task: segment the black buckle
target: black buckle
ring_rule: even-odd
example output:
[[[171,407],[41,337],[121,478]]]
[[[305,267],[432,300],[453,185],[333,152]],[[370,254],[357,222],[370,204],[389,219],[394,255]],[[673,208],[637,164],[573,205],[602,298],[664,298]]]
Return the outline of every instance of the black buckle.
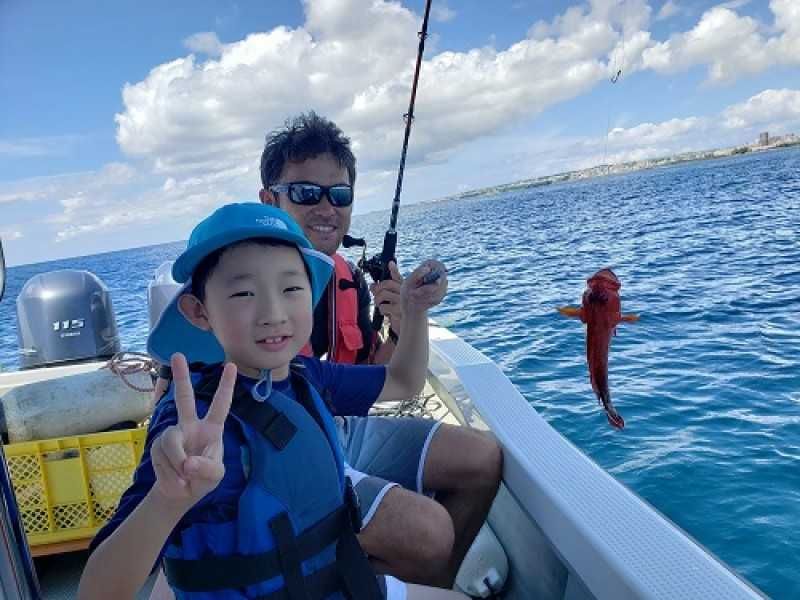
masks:
[[[345,477],[345,481],[344,500],[350,523],[354,533],[359,534],[362,528],[362,523],[360,507],[360,502],[350,477]]]

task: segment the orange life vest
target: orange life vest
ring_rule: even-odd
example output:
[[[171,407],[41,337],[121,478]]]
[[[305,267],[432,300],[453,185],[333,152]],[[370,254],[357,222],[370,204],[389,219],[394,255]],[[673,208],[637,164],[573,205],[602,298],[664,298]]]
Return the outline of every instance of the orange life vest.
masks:
[[[333,255],[335,266],[334,274],[328,288],[328,335],[329,345],[327,353],[328,360],[338,363],[354,364],[359,350],[364,347],[363,335],[358,325],[358,284],[355,283],[353,273],[347,261],[337,253]],[[313,350],[310,341],[301,349],[300,354],[306,356],[313,356]]]

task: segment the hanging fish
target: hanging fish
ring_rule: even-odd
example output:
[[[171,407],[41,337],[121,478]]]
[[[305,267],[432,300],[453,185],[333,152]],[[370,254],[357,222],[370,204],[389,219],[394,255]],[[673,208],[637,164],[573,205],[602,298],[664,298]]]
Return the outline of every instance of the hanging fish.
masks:
[[[639,317],[633,314],[627,315],[621,314],[621,306],[619,294],[621,283],[611,269],[606,268],[600,270],[587,280],[587,287],[583,294],[581,307],[564,307],[557,309],[561,314],[568,317],[579,318],[586,324],[587,334],[586,342],[587,360],[592,388],[605,411],[609,422],[614,427],[620,429],[624,428],[624,420],[618,413],[612,403],[608,382],[608,361],[611,338],[616,332],[616,327],[619,323],[637,321]]]

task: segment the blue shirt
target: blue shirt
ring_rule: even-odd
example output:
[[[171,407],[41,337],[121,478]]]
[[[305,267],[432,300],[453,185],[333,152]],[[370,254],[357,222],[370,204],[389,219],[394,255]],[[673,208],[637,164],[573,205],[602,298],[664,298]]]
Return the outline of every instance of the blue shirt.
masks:
[[[314,358],[296,357],[303,367],[303,375],[337,415],[365,415],[380,393],[385,382],[386,370],[385,366],[336,364]],[[199,501],[181,520],[180,529],[192,522],[221,522],[235,519],[239,497],[244,489],[247,480],[242,453],[245,442],[237,428],[227,426],[227,421],[223,436],[225,474],[223,479],[215,489]],[[97,534],[90,544],[90,553],[117,528],[133,511],[149,492],[156,480],[150,456],[150,450],[153,442],[164,430],[178,422],[174,401],[157,403],[152,416],[142,457],[134,475],[133,483],[121,497],[117,510],[109,521]],[[273,382],[273,390],[295,399],[289,378]],[[253,379],[240,375],[237,381],[249,389],[257,382]]]

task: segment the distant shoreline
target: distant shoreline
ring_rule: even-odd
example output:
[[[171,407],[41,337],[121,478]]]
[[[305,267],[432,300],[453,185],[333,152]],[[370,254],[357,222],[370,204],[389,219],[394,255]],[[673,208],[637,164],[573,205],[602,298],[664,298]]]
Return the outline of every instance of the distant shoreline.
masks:
[[[800,137],[790,133],[781,141],[767,145],[751,144],[721,149],[687,152],[671,156],[607,165],[597,165],[589,168],[548,175],[492,186],[470,190],[431,201],[433,202],[466,198],[549,185],[559,183],[577,181],[658,168],[691,162],[733,157],[796,146],[800,146]]]

